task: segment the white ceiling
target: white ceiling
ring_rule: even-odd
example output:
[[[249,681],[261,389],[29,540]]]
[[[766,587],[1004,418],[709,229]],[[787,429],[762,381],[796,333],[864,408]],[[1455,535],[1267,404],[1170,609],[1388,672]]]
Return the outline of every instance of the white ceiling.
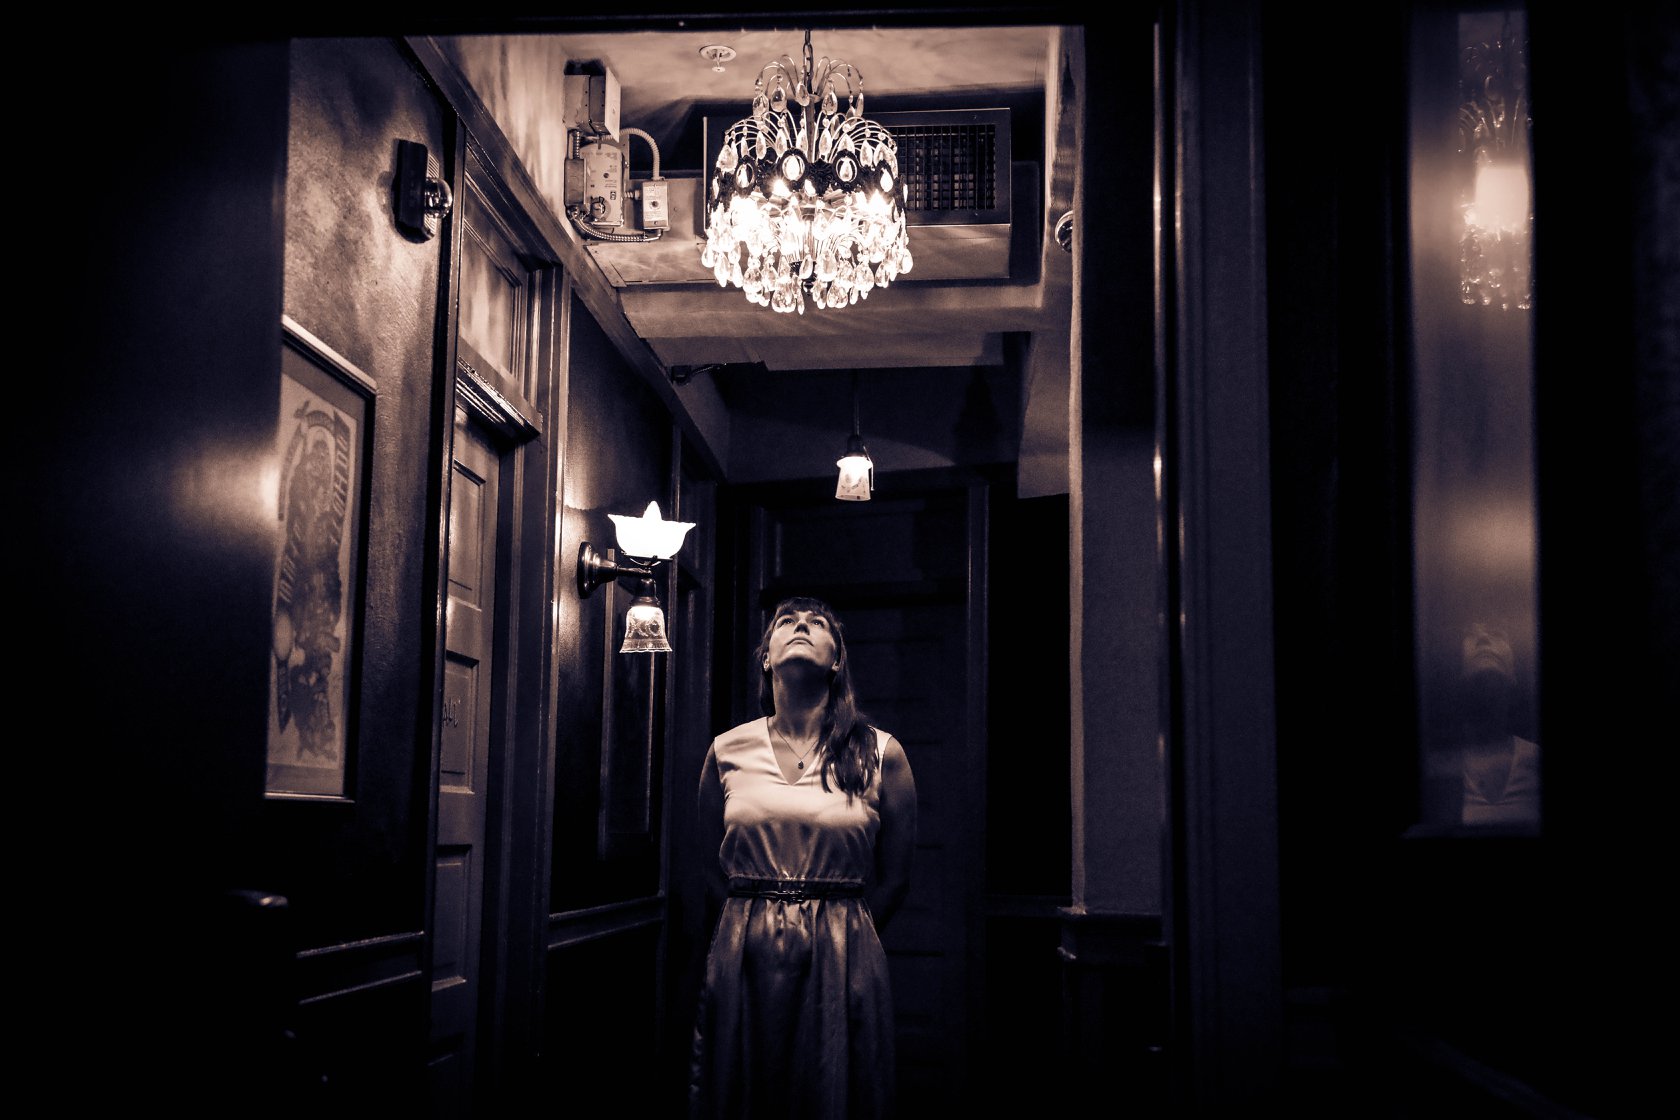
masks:
[[[812,57],[845,60],[862,75],[867,115],[932,108],[992,108],[1028,104],[1044,118],[1023,123],[1042,148],[1011,153],[1034,187],[1014,208],[1017,253],[1011,264],[1009,227],[912,226],[913,270],[850,309],[784,315],[750,304],[737,289],[721,289],[699,262],[699,193],[712,159],[702,149],[700,118],[707,114],[746,115],[760,69],[783,54],[797,63],[803,51],[805,29],[590,32],[557,35],[565,59],[602,63],[617,81],[620,124],[652,135],[671,186],[672,231],[652,245],[588,241],[588,249],[620,296],[627,321],[666,366],[762,363],[771,370],[958,366],[1000,363],[1006,334],[1067,329],[1070,260],[1047,235],[1057,216],[1071,205],[1072,185],[1067,159],[1058,159],[1058,140],[1066,135],[1054,80],[1061,42],[1059,30],[1048,26],[811,29]],[[737,52],[719,73],[705,51],[718,44]],[[648,157],[631,139],[632,177]]]
[[[696,105],[738,105],[741,117],[749,111],[755,80],[763,67],[782,55],[800,63],[806,28],[782,30],[637,31],[559,35],[566,58],[601,61],[617,79],[621,93],[620,123],[648,131],[663,146],[680,136],[687,116]],[[811,28],[812,57],[847,61],[863,78],[867,114],[901,108],[905,100],[935,94],[985,101],[1010,92],[1042,91],[1052,29],[1046,27],[912,28]],[[700,51],[715,44],[732,48],[737,56],[718,73]],[[692,152],[661,151],[668,167],[699,168]]]

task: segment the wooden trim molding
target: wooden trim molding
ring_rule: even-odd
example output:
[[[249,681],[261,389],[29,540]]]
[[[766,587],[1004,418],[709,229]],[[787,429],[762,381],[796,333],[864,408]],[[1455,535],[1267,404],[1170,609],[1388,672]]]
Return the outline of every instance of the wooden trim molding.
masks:
[[[407,931],[297,952],[299,1007],[373,989],[406,983],[423,977],[422,956],[425,946],[424,931]]]
[[[666,896],[662,893],[628,901],[549,915],[547,948],[550,952],[582,943],[658,924],[665,919]]]

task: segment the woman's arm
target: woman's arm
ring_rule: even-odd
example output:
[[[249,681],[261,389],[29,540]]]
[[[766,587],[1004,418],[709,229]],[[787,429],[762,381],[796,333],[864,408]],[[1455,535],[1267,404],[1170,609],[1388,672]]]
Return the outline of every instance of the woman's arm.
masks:
[[[916,839],[917,800],[912,772],[903,748],[896,738],[889,736],[881,760],[880,828],[876,840],[876,875],[868,900],[878,932],[883,931],[903,903],[908,893]]]

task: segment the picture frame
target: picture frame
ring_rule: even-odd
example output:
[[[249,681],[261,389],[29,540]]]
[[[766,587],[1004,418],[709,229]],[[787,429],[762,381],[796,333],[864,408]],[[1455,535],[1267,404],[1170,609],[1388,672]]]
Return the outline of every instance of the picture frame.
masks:
[[[270,799],[353,801],[359,698],[367,495],[376,386],[372,379],[289,317],[282,317],[282,353],[273,514],[276,521],[265,794]]]

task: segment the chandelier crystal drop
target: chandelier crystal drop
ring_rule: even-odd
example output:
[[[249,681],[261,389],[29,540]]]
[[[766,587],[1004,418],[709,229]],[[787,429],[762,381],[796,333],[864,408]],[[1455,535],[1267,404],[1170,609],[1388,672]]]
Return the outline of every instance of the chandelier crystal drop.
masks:
[[[809,31],[805,32],[802,68],[785,55],[767,64],[756,79],[752,113],[726,130],[708,189],[706,239],[700,258],[721,286],[739,286],[751,302],[782,312],[804,312],[807,298],[819,308],[845,307],[888,285],[912,267],[900,186],[896,142],[884,126],[863,117],[863,77],[850,63],[825,57],[814,64]],[[841,111],[836,85],[843,85],[848,105]]]

